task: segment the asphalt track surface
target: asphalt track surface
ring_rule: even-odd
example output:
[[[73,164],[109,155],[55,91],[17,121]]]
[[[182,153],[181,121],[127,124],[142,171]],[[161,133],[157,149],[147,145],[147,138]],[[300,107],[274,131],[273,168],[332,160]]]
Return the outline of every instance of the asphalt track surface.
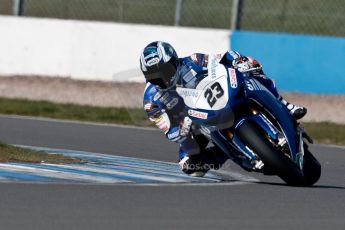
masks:
[[[46,229],[196,229],[337,229],[345,230],[345,149],[315,145],[310,148],[323,165],[323,175],[315,187],[306,188],[285,186],[277,177],[267,177],[252,173],[245,173],[233,164],[229,170],[252,176],[260,180],[260,182],[237,185],[218,184],[205,186],[193,185],[138,186],[128,185],[100,185],[0,183],[0,229]],[[0,121],[0,139],[9,143],[16,144],[87,151],[165,161],[177,161],[176,145],[165,140],[161,133],[156,131],[121,127],[35,120],[1,116]]]

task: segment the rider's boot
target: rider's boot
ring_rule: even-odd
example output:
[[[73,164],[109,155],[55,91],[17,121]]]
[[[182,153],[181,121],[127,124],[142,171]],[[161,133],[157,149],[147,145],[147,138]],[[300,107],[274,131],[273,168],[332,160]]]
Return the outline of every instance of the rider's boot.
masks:
[[[301,119],[302,118],[306,115],[307,111],[307,109],[305,107],[296,105],[288,102],[285,100],[280,96],[279,100],[286,106],[292,116],[297,120]]]
[[[223,165],[228,158],[217,146],[213,146],[205,149],[201,151],[201,153],[189,156],[185,156],[180,160],[179,164],[183,172],[191,176],[196,177],[203,177],[210,169],[217,170]]]

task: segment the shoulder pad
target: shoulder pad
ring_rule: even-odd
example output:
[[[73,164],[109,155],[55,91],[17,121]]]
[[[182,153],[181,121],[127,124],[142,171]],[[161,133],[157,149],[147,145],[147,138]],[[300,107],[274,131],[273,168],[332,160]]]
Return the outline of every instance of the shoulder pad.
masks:
[[[158,91],[155,86],[148,82],[146,85],[144,92],[144,97],[143,95],[144,101],[153,101],[153,98]]]
[[[147,113],[148,116],[152,116],[157,113],[159,109],[159,105],[155,103],[153,99],[158,92],[158,90],[152,84],[148,83],[147,82],[144,92],[143,101],[143,105],[144,109]]]

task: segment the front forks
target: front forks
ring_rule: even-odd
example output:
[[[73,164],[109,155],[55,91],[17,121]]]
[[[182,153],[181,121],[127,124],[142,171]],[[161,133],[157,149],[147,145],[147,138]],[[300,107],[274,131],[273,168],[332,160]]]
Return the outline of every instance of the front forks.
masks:
[[[303,127],[299,126],[297,128],[297,132],[299,140],[299,152],[297,153],[297,157],[295,162],[298,166],[303,173],[304,159],[304,137],[309,143],[313,143],[313,141],[305,131]]]

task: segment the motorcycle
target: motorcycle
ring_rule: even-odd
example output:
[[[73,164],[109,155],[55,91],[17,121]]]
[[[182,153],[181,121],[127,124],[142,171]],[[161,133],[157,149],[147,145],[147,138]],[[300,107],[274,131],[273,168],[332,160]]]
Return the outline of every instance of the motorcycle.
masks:
[[[310,186],[316,183],[321,175],[321,165],[309,150],[307,143],[314,143],[303,128],[292,116],[284,105],[264,86],[248,72],[241,72],[218,63],[215,59],[210,59],[208,72],[195,89],[177,87],[176,91],[183,99],[187,107],[189,117],[193,123],[193,131],[197,130],[211,142],[216,145],[231,159],[235,161],[241,160],[241,166],[249,171],[254,171],[269,175],[277,175],[289,185],[300,186]]]

